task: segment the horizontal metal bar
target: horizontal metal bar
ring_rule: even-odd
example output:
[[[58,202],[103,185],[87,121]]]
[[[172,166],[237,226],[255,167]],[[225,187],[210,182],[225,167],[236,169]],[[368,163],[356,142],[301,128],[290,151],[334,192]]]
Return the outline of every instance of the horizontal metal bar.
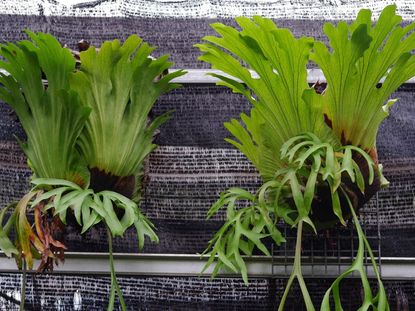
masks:
[[[211,69],[184,69],[187,73],[184,75],[171,80],[176,83],[189,84],[215,84],[221,80],[211,75],[213,74],[218,75],[223,75],[223,76],[232,78],[233,77],[219,70]],[[307,79],[308,83],[314,83],[318,81],[321,82],[326,82],[325,78],[320,69],[308,69],[308,75]],[[250,70],[252,78],[259,78],[255,71]],[[179,69],[170,69],[169,72],[174,72]]]
[[[208,69],[184,69],[187,73],[184,75],[176,78],[172,80],[172,82],[184,84],[215,84],[220,80],[211,74],[217,74],[222,75],[226,77],[232,77],[218,70]],[[307,82],[311,84],[318,82],[322,83],[327,82],[321,70],[319,69],[308,69]],[[409,84],[415,84],[415,76],[404,83]],[[254,71],[250,71],[253,78],[258,78],[258,75]],[[170,69],[170,72],[174,72],[180,69]],[[0,73],[8,73],[1,69],[0,69]]]
[[[206,256],[174,254],[118,254],[114,254],[117,274],[143,276],[149,275],[156,276],[209,276],[212,271],[212,267],[201,273],[207,260]],[[109,262],[107,253],[67,253],[65,257],[65,263],[56,267],[54,273],[63,274],[72,274],[105,275],[109,273]],[[286,269],[285,259],[281,257],[252,256],[245,258],[247,264],[248,272],[251,277],[287,277],[291,268]],[[313,258],[314,264],[310,262],[311,258],[305,257],[302,264],[303,274],[310,278],[329,278],[337,276],[349,266],[351,262],[350,258],[341,258],[340,265],[337,258],[328,258],[325,264],[321,258]],[[415,280],[415,258],[387,258],[382,258],[381,270],[383,279],[410,280]],[[15,261],[2,254],[0,258],[0,272],[6,272],[19,273]],[[225,271],[221,271],[220,276],[239,277],[239,275]],[[372,268],[368,267],[367,272],[370,277],[375,277]],[[287,261],[292,263],[292,257]]]
[[[172,80],[177,83],[188,84],[214,84],[221,80],[211,75],[216,74],[222,75],[226,77],[232,77],[229,75],[224,73],[219,70],[209,69],[184,69],[188,72],[184,75],[179,77]],[[307,82],[311,84],[318,82],[322,83],[326,82],[324,75],[320,69],[308,69]],[[404,83],[409,84],[415,84],[415,76]],[[254,78],[258,78],[258,76],[255,72],[251,70],[251,76]],[[170,69],[171,72],[177,71],[179,69]],[[379,81],[383,83],[383,80]]]

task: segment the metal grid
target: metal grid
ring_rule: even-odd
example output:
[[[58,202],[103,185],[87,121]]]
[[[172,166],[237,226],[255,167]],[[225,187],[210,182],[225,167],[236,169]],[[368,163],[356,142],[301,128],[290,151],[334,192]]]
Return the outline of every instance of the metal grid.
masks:
[[[334,228],[320,231],[316,236],[313,232],[304,230],[302,241],[302,260],[304,273],[309,277],[327,277],[341,274],[352,262],[356,253],[358,245],[358,238],[354,226],[353,221],[349,220],[345,226],[339,225]],[[287,241],[279,246],[272,245],[272,274],[279,277],[288,277],[291,273],[296,241],[296,231],[285,225],[282,230]],[[370,209],[364,208],[360,211],[360,224],[372,249],[374,257],[375,257],[381,274],[382,274],[381,263],[381,234],[379,216],[379,207],[380,207],[378,194],[373,198],[375,207]],[[370,260],[366,250],[365,255],[365,261],[366,271],[369,276],[373,276]],[[367,220],[368,218],[377,220],[369,225]]]

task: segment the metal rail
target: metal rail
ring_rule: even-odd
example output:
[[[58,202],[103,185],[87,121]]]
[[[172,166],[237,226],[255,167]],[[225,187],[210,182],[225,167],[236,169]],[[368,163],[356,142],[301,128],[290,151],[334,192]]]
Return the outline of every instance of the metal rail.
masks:
[[[219,81],[219,79],[210,75],[211,74],[220,74],[225,76],[230,78],[230,76],[218,70],[208,69],[184,69],[188,72],[186,74],[180,77],[173,79],[173,82],[185,84],[214,84]],[[321,70],[319,69],[308,69],[308,73],[307,80],[308,83],[314,83],[319,82],[323,83],[327,81],[326,80]],[[415,76],[404,83],[406,84],[415,84]],[[254,71],[250,71],[253,78],[257,78],[258,76]],[[179,69],[170,69],[171,72],[177,71]],[[379,82],[383,82],[382,80]]]
[[[184,69],[187,73],[184,75],[176,78],[172,80],[172,82],[186,84],[214,84],[220,80],[215,77],[211,76],[211,74],[219,74],[228,77],[232,77],[218,70],[210,69]],[[326,80],[321,70],[319,69],[308,69],[308,73],[307,80],[309,84],[319,82],[323,83],[327,81]],[[415,76],[404,83],[406,84],[415,84]],[[253,78],[257,78],[258,76],[255,72],[251,70],[251,74]],[[0,69],[0,73],[7,74],[5,70]],[[171,69],[168,71],[173,72],[180,69]],[[43,82],[46,84],[46,81]]]
[[[210,276],[212,269],[207,269],[204,273],[200,273],[208,258],[197,255],[179,254],[136,254],[118,253],[114,255],[117,274],[121,275],[184,276]],[[67,252],[65,258],[65,263],[55,268],[54,274],[98,275],[109,274],[108,253],[83,253]],[[328,278],[336,276],[350,265],[350,257],[342,258],[340,265],[337,258],[331,258],[325,259],[317,257],[312,258],[304,257],[303,262],[303,274],[310,278]],[[253,256],[245,259],[250,277],[287,277],[286,266],[286,259],[281,257]],[[415,258],[398,258],[382,257],[382,278],[394,280],[415,280]],[[0,254],[0,273],[14,273],[19,272],[13,259],[8,258]],[[223,271],[219,275],[230,277],[241,277],[233,273]],[[373,271],[368,269],[368,277],[374,277]],[[292,259],[288,258],[288,267]]]

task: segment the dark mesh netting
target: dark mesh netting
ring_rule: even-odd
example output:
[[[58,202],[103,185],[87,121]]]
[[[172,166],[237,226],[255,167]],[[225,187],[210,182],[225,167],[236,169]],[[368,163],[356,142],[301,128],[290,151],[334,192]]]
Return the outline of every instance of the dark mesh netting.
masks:
[[[158,228],[159,244],[146,243],[144,253],[171,254],[194,254],[202,252],[213,234],[222,224],[224,213],[206,222],[206,213],[221,191],[232,186],[239,186],[254,191],[260,183],[257,173],[244,156],[223,140],[229,135],[222,123],[249,110],[249,105],[243,98],[224,88],[208,84],[189,84],[160,98],[151,113],[155,116],[172,109],[176,110],[173,118],[161,128],[155,142],[161,146],[149,157],[142,208]],[[376,256],[393,257],[415,257],[415,104],[415,85],[409,84],[400,88],[392,97],[401,99],[391,110],[391,114],[380,129],[377,142],[380,161],[384,166],[384,174],[391,184],[370,201],[361,212],[361,219]],[[25,37],[21,30],[27,26],[34,31],[48,31],[73,48],[81,38],[99,46],[103,40],[118,38],[123,41],[130,33],[136,33],[151,44],[158,46],[155,56],[170,52],[175,68],[206,68],[206,64],[196,61],[199,51],[191,46],[199,42],[203,36],[213,33],[209,26],[213,19],[200,19],[134,18],[137,5],[127,8],[129,1],[124,1],[124,17],[58,17],[54,16],[0,15],[0,41],[16,41]],[[212,280],[206,277],[188,276],[145,276],[133,275],[119,277],[127,304],[131,310],[274,310],[286,282],[284,278],[256,277],[250,279],[250,286],[246,287],[240,278],[222,277]],[[100,275],[29,275],[27,286],[27,310],[102,310],[106,308],[110,283],[110,278]],[[27,191],[30,174],[26,161],[14,137],[25,138],[15,114],[4,104],[0,102],[0,207],[19,199]],[[313,265],[325,265],[321,257],[337,258],[344,257],[351,260],[357,244],[355,235],[350,225],[322,232],[316,237],[310,234],[305,237],[304,255],[314,260]],[[66,243],[71,252],[107,252],[106,229],[98,225],[84,235],[79,235],[79,228],[69,218]],[[415,281],[385,280],[392,310],[411,310],[415,308]],[[20,298],[21,274],[0,270],[0,310],[14,310]],[[279,26],[288,27],[297,35],[307,35],[322,39],[322,21],[278,20]],[[356,310],[361,294],[360,283],[355,279],[348,279],[342,287],[344,310]],[[306,281],[317,306],[332,280],[309,277]],[[115,239],[115,252],[136,253],[138,249],[134,230],[129,230],[123,239]],[[289,274],[289,263],[280,260],[293,255],[294,233],[284,228],[289,240],[284,247],[272,249],[278,263],[286,266]],[[303,310],[298,287],[290,294],[286,310]],[[231,20],[221,20],[232,25]]]
[[[239,278],[219,278],[212,280],[208,278],[196,277],[118,277],[129,310],[175,310],[179,311],[202,310],[220,311],[225,310],[274,310],[283,292],[286,280],[282,279],[262,278],[251,278],[249,287],[245,286]],[[105,293],[109,292],[110,278],[102,276],[67,275],[29,275],[27,279],[26,310],[105,310],[108,297]],[[410,310],[409,306],[415,304],[415,283],[408,281],[384,281],[392,310]],[[21,276],[17,274],[3,274],[0,280],[1,291],[0,296],[0,310],[18,310],[16,305],[20,298],[20,288]],[[342,299],[344,310],[357,310],[362,293],[360,282],[354,279],[347,279],[342,288]],[[321,301],[325,290],[333,280],[327,279],[308,279],[307,283],[313,300],[317,304]],[[288,298],[286,311],[301,311],[305,309],[300,298],[300,290],[296,284]]]
[[[92,44],[98,46],[105,40],[119,39],[124,40],[131,34],[136,33],[149,43],[158,47],[154,55],[170,54],[175,68],[208,68],[208,65],[197,60],[199,53],[193,45],[200,42],[203,36],[214,34],[209,24],[218,21],[232,25],[236,24],[230,19],[196,19],[180,18],[168,19],[164,18],[102,17],[91,18],[87,17],[28,16],[14,16],[0,15],[0,22],[3,26],[0,30],[0,41],[8,41],[19,40],[25,37],[21,30],[27,27],[34,31],[48,31],[58,38],[62,42],[72,48],[76,48],[76,43],[82,39],[88,40]],[[301,21],[280,19],[277,24],[281,27],[288,27],[297,35],[313,35],[316,39],[325,40],[322,31],[323,21]]]
[[[161,98],[153,110],[153,114],[157,115],[172,109],[176,110],[174,117],[162,128],[155,141],[161,146],[149,157],[142,207],[159,228],[160,245],[147,244],[145,251],[160,253],[194,253],[203,250],[207,242],[220,224],[221,216],[206,222],[206,211],[217,198],[220,192],[232,186],[241,186],[252,191],[256,189],[260,182],[255,170],[240,152],[232,148],[223,139],[229,136],[223,126],[223,122],[237,116],[240,111],[248,110],[249,106],[243,99],[224,88],[208,85],[188,85]],[[410,247],[401,247],[400,241],[409,245],[413,241],[415,217],[414,200],[415,164],[415,139],[413,135],[415,127],[415,106],[411,103],[414,87],[405,86],[393,95],[401,99],[392,110],[391,115],[381,127],[378,139],[379,157],[385,168],[384,172],[391,185],[382,191],[365,206],[365,222],[368,229],[377,230],[378,222],[382,230],[384,256],[411,256],[414,250]],[[19,199],[27,189],[27,181],[30,173],[25,163],[25,159],[13,136],[24,136],[15,117],[3,103],[4,112],[0,116],[0,122],[3,127],[0,157],[0,173],[1,190],[0,203],[4,205],[13,200]],[[82,251],[84,247],[93,251],[105,251],[100,245],[106,241],[104,231],[98,227],[82,237],[77,234],[75,227],[70,227],[67,241],[73,251]],[[133,229],[127,233],[127,242],[117,243],[117,252],[137,252]],[[172,241],[167,237],[175,237]]]

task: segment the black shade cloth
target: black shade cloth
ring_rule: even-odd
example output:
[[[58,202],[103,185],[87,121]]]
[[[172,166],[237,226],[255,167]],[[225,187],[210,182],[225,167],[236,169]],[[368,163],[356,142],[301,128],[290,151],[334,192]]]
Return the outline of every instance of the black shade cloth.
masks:
[[[222,123],[250,109],[245,99],[224,88],[211,85],[188,85],[160,98],[152,112],[154,116],[175,108],[173,119],[163,126],[156,140],[161,147],[149,157],[147,182],[142,207],[158,228],[160,244],[153,245],[147,242],[144,253],[196,253],[202,251],[223,220],[223,214],[209,221],[204,220],[206,213],[221,191],[231,186],[241,186],[254,191],[260,182],[255,170],[241,154],[224,141],[228,134]],[[415,206],[414,202],[415,166],[415,86],[406,84],[393,95],[401,99],[391,110],[391,115],[381,127],[377,142],[379,157],[385,168],[385,174],[391,183],[390,187],[384,190],[366,206],[363,212],[365,225],[370,236],[376,236],[379,224],[383,256],[415,257]],[[192,45],[201,41],[202,36],[214,33],[209,27],[212,19],[167,19],[123,17],[111,18],[0,15],[0,41],[15,41],[25,38],[22,29],[27,27],[34,31],[49,31],[70,47],[74,47],[79,40],[84,39],[98,46],[105,40],[117,38],[123,41],[130,33],[136,33],[151,44],[159,47],[155,56],[170,52],[175,68],[206,68],[207,65],[196,60],[199,53]],[[245,287],[240,278],[218,278],[214,280],[192,277],[121,277],[119,278],[128,304],[135,310],[273,310],[276,304],[276,293],[282,294],[285,279],[253,278],[249,287]],[[75,291],[79,290],[82,300],[81,310],[103,310],[106,306],[109,288],[109,278],[100,276],[41,275],[28,279],[28,307],[37,310],[56,310],[61,305],[63,310],[76,310],[73,304]],[[30,174],[23,155],[14,139],[14,135],[25,138],[16,117],[6,105],[0,103],[0,206],[19,199],[27,191]],[[74,226],[68,226],[67,244],[71,251],[106,251],[106,240],[103,227],[97,226],[82,237]],[[415,308],[415,283],[411,281],[386,281],[392,310],[409,310]],[[278,25],[291,28],[296,35],[309,35],[322,40],[322,21],[278,20]],[[13,296],[20,286],[20,274],[0,274],[0,310],[12,310],[13,303],[8,304],[7,296]],[[344,310],[355,310],[361,287],[356,280],[348,280],[344,290]],[[138,252],[134,230],[129,230],[124,239],[116,239],[115,252]],[[307,282],[314,298],[318,303],[331,280],[311,280]],[[290,296],[287,310],[302,310],[297,287]],[[373,246],[377,248],[377,240],[372,238]],[[220,20],[233,25],[232,20]]]

